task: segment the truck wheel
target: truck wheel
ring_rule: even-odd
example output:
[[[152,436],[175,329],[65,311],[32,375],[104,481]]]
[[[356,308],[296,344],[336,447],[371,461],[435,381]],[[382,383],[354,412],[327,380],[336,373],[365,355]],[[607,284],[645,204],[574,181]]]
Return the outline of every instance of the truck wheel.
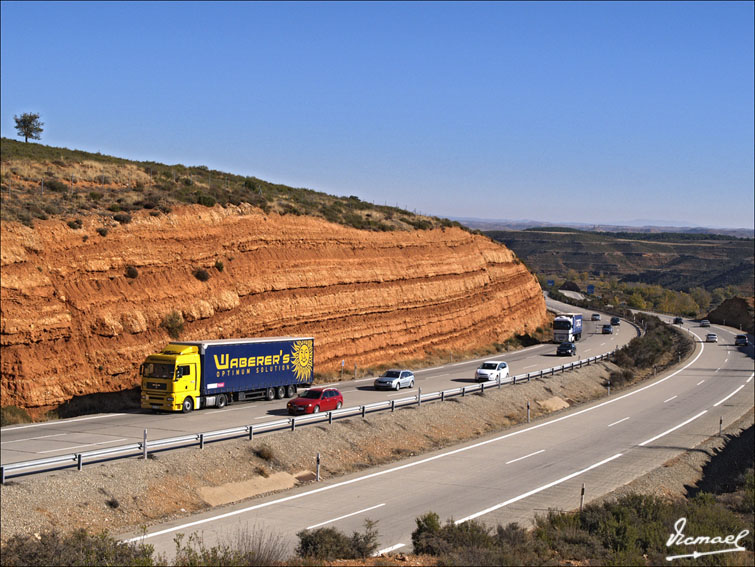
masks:
[[[286,388],[285,397],[287,398],[291,398],[295,394],[296,390],[295,386],[291,385],[287,385]]]
[[[265,399],[268,401],[274,400],[275,396],[275,389],[271,387],[266,389]]]
[[[276,399],[283,399],[285,396],[286,391],[285,387],[281,386],[279,386],[276,390]]]
[[[221,408],[225,407],[227,403],[227,399],[225,395],[224,394],[220,394],[217,398],[216,403],[216,407]]]
[[[190,397],[186,397],[188,398],[185,398],[182,404],[182,411],[183,413],[187,413],[191,412],[194,408],[194,406],[193,399]]]

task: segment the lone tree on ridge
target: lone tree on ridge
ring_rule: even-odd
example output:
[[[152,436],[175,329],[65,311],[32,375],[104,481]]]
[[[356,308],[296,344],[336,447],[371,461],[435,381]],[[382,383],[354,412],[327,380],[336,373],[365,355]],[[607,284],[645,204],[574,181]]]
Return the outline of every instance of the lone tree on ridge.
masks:
[[[43,124],[40,120],[40,115],[35,113],[25,113],[20,116],[13,116],[16,123],[15,127],[18,131],[18,136],[24,136],[26,143],[29,138],[34,139],[41,139],[40,135],[43,130]]]

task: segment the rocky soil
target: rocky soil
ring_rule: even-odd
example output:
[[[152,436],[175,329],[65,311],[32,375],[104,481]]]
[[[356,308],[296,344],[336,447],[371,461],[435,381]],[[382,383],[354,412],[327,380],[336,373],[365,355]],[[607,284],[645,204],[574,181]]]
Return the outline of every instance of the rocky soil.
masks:
[[[156,218],[145,211],[134,213],[128,225],[90,215],[76,230],[60,220],[41,221],[32,228],[14,222],[1,223],[0,302],[0,391],[3,406],[13,405],[43,412],[76,396],[125,390],[137,386],[137,367],[147,354],[158,351],[171,339],[161,321],[175,310],[185,322],[181,340],[268,336],[315,336],[315,373],[337,372],[343,359],[347,369],[403,359],[421,359],[439,352],[465,351],[483,344],[502,343],[515,334],[533,333],[548,320],[539,282],[509,249],[484,237],[453,228],[408,232],[373,232],[355,229],[304,216],[265,214],[259,209],[244,205],[225,207],[184,206]],[[195,275],[200,268],[209,278],[202,282]]]

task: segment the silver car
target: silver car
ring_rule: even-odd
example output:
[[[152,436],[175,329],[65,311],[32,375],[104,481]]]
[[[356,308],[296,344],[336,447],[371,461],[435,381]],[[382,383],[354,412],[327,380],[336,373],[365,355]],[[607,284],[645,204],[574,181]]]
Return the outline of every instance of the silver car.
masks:
[[[379,390],[383,389],[390,390],[399,390],[400,388],[407,387],[411,388],[414,386],[415,378],[413,372],[406,370],[393,369],[387,371],[381,376],[375,380],[374,385],[375,389]]]
[[[502,361],[492,360],[483,362],[479,368],[475,372],[475,381],[480,382],[495,380],[499,380],[502,383],[512,380],[509,377],[509,368],[506,362]]]

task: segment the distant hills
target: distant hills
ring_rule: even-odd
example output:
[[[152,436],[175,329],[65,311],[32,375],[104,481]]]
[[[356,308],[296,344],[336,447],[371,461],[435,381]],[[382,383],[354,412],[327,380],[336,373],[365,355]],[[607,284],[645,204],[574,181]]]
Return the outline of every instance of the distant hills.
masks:
[[[666,233],[695,234],[715,234],[741,238],[755,238],[755,228],[723,228],[692,226],[680,226],[670,221],[637,220],[622,224],[561,223],[558,224],[528,219],[513,220],[509,219],[485,219],[470,217],[452,217],[452,219],[473,230],[490,231],[512,231],[539,228],[551,230],[561,227],[589,232]]]

